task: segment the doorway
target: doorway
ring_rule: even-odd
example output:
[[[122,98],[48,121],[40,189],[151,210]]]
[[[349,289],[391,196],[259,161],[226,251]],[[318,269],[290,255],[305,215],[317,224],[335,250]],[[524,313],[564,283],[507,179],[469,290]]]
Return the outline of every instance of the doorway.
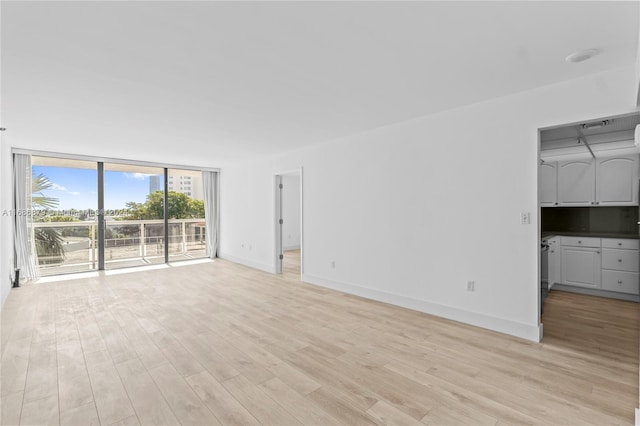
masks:
[[[275,174],[275,187],[276,225],[275,229],[276,239],[276,274],[289,274],[301,277],[303,266],[303,193],[302,168],[296,170]]]
[[[593,341],[597,337],[581,334],[586,330],[592,330],[611,320],[613,314],[607,313],[599,319],[581,312],[592,304],[597,307],[611,304],[612,311],[621,312],[628,308],[635,309],[633,302],[640,302],[640,259],[638,255],[639,189],[640,156],[634,132],[640,124],[640,114],[632,113],[538,129],[538,194],[540,251],[538,284],[539,326],[544,326],[545,342],[561,336],[560,341],[567,342],[581,338],[585,341]],[[603,340],[601,346],[619,346]],[[568,331],[569,323],[578,330]]]

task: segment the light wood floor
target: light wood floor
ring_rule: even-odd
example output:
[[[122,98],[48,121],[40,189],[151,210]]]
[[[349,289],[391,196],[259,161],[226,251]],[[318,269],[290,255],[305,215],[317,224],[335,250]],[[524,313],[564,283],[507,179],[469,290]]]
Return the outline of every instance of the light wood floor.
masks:
[[[221,260],[212,263],[27,286],[12,292],[2,312],[2,424],[134,425],[139,424],[267,424],[280,425],[375,424],[481,425],[512,424],[631,424],[638,399],[638,304],[553,292],[546,301],[544,343],[538,344],[301,283],[294,253],[285,260],[285,275],[274,276]]]

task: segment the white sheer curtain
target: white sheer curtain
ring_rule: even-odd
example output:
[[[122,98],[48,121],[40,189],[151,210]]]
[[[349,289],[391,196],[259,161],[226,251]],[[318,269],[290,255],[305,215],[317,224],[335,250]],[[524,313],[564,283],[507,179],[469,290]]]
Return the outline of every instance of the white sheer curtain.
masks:
[[[20,277],[29,280],[35,280],[40,278],[40,274],[35,244],[33,229],[32,204],[32,181],[31,156],[22,154],[14,154],[14,172],[15,208],[15,215],[14,240],[16,255],[16,266],[20,271]]]
[[[202,173],[204,195],[205,217],[205,232],[207,256],[212,259],[216,257],[218,249],[218,225],[219,209],[217,183],[218,172],[204,171]]]

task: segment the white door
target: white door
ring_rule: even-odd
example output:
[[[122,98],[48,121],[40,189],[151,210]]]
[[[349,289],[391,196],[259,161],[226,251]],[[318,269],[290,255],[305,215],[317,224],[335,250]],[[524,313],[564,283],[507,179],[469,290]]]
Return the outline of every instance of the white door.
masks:
[[[564,246],[561,251],[562,273],[562,284],[591,288],[600,288],[601,276],[601,264],[600,249],[596,248],[576,247],[568,247]]]
[[[297,266],[294,257],[289,257],[290,263],[285,265],[284,250],[299,250],[299,267],[301,276],[304,270],[303,233],[303,179],[302,168],[275,174],[275,257],[276,273],[283,273],[283,265],[287,267],[288,272],[292,272]]]
[[[582,206],[593,205],[595,202],[595,164],[593,160],[573,160],[573,161],[558,162],[558,201],[560,205],[569,206]]]
[[[555,206],[558,204],[557,171],[557,162],[544,162],[539,169],[539,190],[540,204],[542,207]]]
[[[621,156],[615,157],[598,159],[596,169],[596,204],[603,205],[637,205],[638,201],[638,156]]]

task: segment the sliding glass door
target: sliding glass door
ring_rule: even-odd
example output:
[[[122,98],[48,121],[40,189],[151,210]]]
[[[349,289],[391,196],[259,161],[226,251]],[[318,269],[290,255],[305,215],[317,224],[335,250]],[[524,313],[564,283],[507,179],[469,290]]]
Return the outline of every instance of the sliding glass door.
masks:
[[[182,169],[168,169],[168,193],[169,261],[191,260],[206,257],[205,224],[205,216],[202,172]]]
[[[164,168],[137,166],[113,163],[104,163],[104,270],[161,263],[165,263],[164,187]]]
[[[34,212],[32,232],[41,275],[55,275],[74,272],[112,269],[214,257],[216,252],[207,254],[209,242],[207,236],[213,241],[212,247],[217,247],[217,216],[214,179],[207,180],[210,194],[206,194],[202,171],[128,164],[31,155],[33,189],[31,196]],[[205,197],[211,207],[210,214],[205,214]],[[215,172],[204,172],[208,176]]]
[[[44,157],[32,156],[31,199],[34,243],[41,275],[54,275],[66,273],[90,271],[98,269],[97,211],[97,166],[96,162]]]

